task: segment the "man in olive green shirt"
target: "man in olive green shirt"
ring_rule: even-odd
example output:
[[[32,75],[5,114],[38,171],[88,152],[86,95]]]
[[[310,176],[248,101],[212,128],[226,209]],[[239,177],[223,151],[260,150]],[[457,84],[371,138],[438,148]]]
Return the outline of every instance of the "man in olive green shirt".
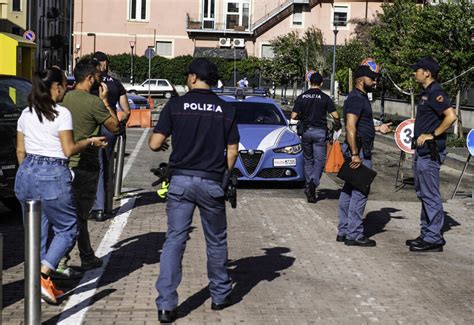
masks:
[[[119,131],[119,124],[116,114],[109,104],[107,98],[107,88],[105,84],[100,82],[99,62],[95,60],[83,59],[77,63],[73,73],[77,84],[74,90],[67,93],[63,101],[62,105],[70,110],[73,121],[74,140],[76,141],[98,135],[99,126],[103,125],[111,132],[115,133]],[[102,262],[95,254],[91,246],[88,229],[87,219],[95,199],[96,195],[99,170],[98,148],[92,146],[82,152],[71,157],[69,165],[74,173],[74,179],[72,185],[76,201],[78,224],[78,235],[77,240],[81,261],[81,270],[87,270],[101,266]],[[99,84],[99,97],[90,94],[91,88]],[[58,266],[58,271],[67,267],[67,258]]]

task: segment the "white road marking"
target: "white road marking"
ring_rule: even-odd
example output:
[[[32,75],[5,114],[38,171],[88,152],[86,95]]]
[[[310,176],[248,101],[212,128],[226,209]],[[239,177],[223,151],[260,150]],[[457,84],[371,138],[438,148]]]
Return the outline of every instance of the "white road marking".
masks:
[[[74,292],[79,291],[71,296],[64,308],[58,323],[62,325],[73,325],[82,324],[84,318],[89,308],[91,302],[90,299],[95,295],[99,281],[106,268],[112,253],[115,249],[113,247],[118,241],[122,232],[126,225],[135,203],[135,198],[121,200],[119,211],[117,215],[112,221],[110,226],[99,246],[96,252],[97,256],[102,257],[103,261],[102,267],[86,272]],[[129,157],[123,171],[123,178],[125,178],[132,166],[144,142],[148,135],[150,129],[145,129],[139,141],[131,155]]]

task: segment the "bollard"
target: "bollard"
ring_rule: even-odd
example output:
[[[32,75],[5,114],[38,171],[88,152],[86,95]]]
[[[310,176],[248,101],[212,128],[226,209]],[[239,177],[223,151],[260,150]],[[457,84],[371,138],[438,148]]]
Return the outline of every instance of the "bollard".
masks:
[[[125,154],[126,138],[124,135],[120,135],[118,138],[117,152],[116,159],[115,181],[114,196],[115,198],[119,198],[121,194],[122,186],[122,180]]]
[[[114,148],[112,148],[110,157],[107,156],[107,151],[110,149],[103,149],[103,154],[106,156],[104,160],[104,182],[105,192],[104,211],[106,215],[111,215],[113,211],[114,183]]]
[[[3,263],[3,234],[0,233],[0,324],[2,324],[2,309],[3,303],[2,299],[3,295],[2,290],[3,283],[2,281]]]
[[[41,324],[41,309],[40,286],[40,235],[41,213],[41,201],[27,200],[24,208],[25,232],[25,263],[24,267],[25,287],[25,312],[24,316],[25,324]]]

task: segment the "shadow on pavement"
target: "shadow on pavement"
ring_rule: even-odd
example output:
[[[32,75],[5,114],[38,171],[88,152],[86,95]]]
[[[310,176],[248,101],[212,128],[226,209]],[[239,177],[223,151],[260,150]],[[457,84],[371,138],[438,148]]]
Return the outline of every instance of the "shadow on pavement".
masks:
[[[283,255],[291,251],[285,247],[274,247],[272,248],[263,248],[265,255],[257,256],[247,257],[233,261],[229,261],[228,266],[231,277],[234,284],[231,296],[231,304],[235,304],[239,302],[255,287],[262,281],[266,281],[270,282],[284,274],[282,271],[289,268],[293,265],[295,258]],[[179,305],[178,312],[178,318],[184,317],[203,304],[210,296],[208,286],[206,286]]]
[[[454,219],[447,213],[445,211],[445,216],[443,228],[442,230],[442,234],[451,230],[453,226],[454,227],[462,225]]]
[[[395,216],[391,216],[391,214],[401,211],[401,210],[393,208],[383,208],[378,211],[372,211],[368,213],[363,221],[364,233],[364,237],[370,237],[374,235],[385,231],[385,226],[390,222],[391,218],[404,219],[404,217]]]

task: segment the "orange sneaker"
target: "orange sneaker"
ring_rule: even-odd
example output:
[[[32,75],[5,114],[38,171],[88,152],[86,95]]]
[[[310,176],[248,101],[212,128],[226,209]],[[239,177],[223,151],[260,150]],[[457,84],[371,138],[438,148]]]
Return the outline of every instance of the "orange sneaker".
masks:
[[[41,276],[41,296],[43,300],[50,304],[56,304],[58,303],[57,298],[63,295],[64,293],[60,290],[57,289],[52,282],[50,277],[46,278],[46,279]]]

